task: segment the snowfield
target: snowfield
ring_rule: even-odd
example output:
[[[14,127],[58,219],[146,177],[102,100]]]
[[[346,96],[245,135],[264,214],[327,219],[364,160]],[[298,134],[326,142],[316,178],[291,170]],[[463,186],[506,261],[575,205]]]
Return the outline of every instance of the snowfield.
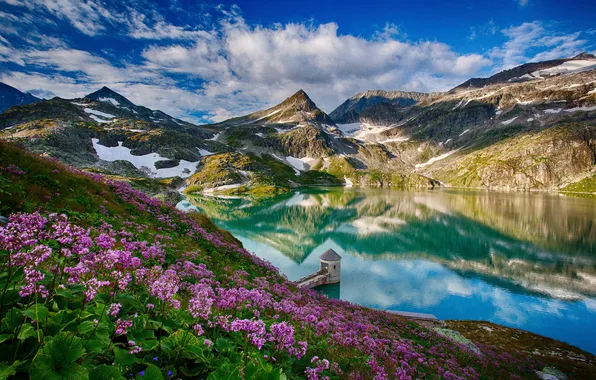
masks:
[[[193,174],[196,170],[198,162],[191,162],[184,160],[180,160],[180,162],[176,167],[158,169],[154,166],[156,162],[169,159],[154,153],[150,153],[145,155],[137,156],[130,153],[132,149],[122,146],[122,141],[118,141],[119,147],[107,147],[99,144],[97,138],[93,138],[92,141],[93,146],[99,157],[102,160],[110,162],[121,160],[129,162],[138,169],[146,168],[149,172],[149,176],[153,178],[164,178],[178,176],[185,178]]]
[[[531,73],[532,76],[537,77],[549,76],[561,74],[566,74],[577,73],[594,69],[596,69],[596,61],[592,60],[572,60],[564,63],[560,65],[550,68],[538,71]]]
[[[455,153],[460,149],[456,149],[445,153],[439,156],[431,158],[427,162],[420,164],[416,164],[415,167],[417,169],[423,168],[434,163],[435,162],[439,161],[448,157],[454,153]]]
[[[90,118],[94,120],[99,123],[111,123],[114,121],[112,120],[105,120],[98,117],[94,115],[90,115]]]
[[[99,111],[88,108],[84,108],[84,111],[89,114],[99,116],[110,119],[113,118],[115,118],[115,115],[113,115]]]
[[[112,98],[99,98],[99,101],[103,102],[107,102],[112,104],[113,105],[118,107],[120,105],[119,102]]]
[[[318,159],[306,157],[302,158],[298,158],[290,156],[286,156],[286,161],[296,169],[302,171],[308,171],[312,165]]]
[[[514,117],[514,118],[504,121],[500,124],[504,125],[508,125],[515,121],[518,117]]]

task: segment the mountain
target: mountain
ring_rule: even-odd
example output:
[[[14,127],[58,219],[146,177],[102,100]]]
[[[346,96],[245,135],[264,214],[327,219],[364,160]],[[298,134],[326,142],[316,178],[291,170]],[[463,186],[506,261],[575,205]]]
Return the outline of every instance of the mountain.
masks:
[[[15,88],[4,83],[0,82],[0,113],[1,113],[13,106],[24,105],[32,103],[41,101],[42,100],[28,93],[24,93]]]
[[[211,152],[226,151],[227,147],[209,140],[213,136],[213,132],[168,115],[160,111],[137,105],[111,89],[105,87],[80,99],[67,99],[55,98],[26,105],[13,107],[0,115],[0,137],[21,141],[29,150],[54,157],[73,165],[108,173],[140,178],[186,177],[192,174],[202,156]]]
[[[508,190],[567,190],[596,191],[596,65],[596,60],[590,56],[582,55],[569,59],[523,65],[504,74],[490,80],[497,83],[459,89],[424,99],[414,105],[406,107],[384,103],[363,110],[356,125],[337,125],[341,129],[352,128],[351,136],[363,142],[382,144],[388,152],[400,158],[411,171],[440,181],[447,186],[452,186]],[[508,80],[522,73],[538,70],[538,74],[519,82]]]
[[[238,126],[260,124],[258,125],[269,124],[281,124],[314,123],[323,124],[331,126],[335,125],[332,119],[324,112],[318,108],[305,92],[301,89],[276,106],[244,116],[227,120],[217,125]]]
[[[540,62],[524,64],[511,69],[502,71],[488,78],[472,78],[449,91],[456,92],[462,90],[477,88],[481,88],[486,86],[500,83],[519,82],[546,78],[558,75],[576,73],[596,69],[596,56],[584,52],[571,58],[551,60]]]
[[[96,101],[107,102],[115,106],[122,106],[135,108],[137,106],[126,98],[116,92],[105,86],[100,89],[83,97],[86,99],[90,99]]]
[[[435,187],[438,183],[426,177],[410,173],[404,167],[404,163],[396,156],[389,153],[382,145],[366,144],[345,135],[328,116],[316,106],[304,91],[300,90],[279,104],[271,108],[221,122],[207,127],[219,132],[215,140],[242,154],[242,161],[248,155],[251,159],[268,157],[269,164],[274,162],[292,167],[294,171],[294,175],[278,177],[277,183],[312,184],[334,184],[338,181],[368,186],[412,187]],[[195,186],[197,179],[200,179],[201,188],[229,190],[228,186],[243,189],[248,185],[254,184],[253,175],[240,175],[247,169],[231,168],[233,174],[226,178],[225,185],[221,181],[206,183],[204,178],[215,178],[202,172],[210,166],[202,165],[196,175],[187,180],[188,186]],[[228,157],[222,159],[227,161]]]
[[[405,107],[413,105],[423,100],[433,96],[434,94],[421,93],[417,92],[391,91],[377,90],[368,90],[368,91],[356,94],[347,100],[330,113],[330,117],[337,123],[353,123],[359,121],[360,113],[367,109],[382,103],[394,105],[401,107]]]
[[[118,93],[105,87],[80,99],[54,99],[13,107],[0,115],[0,138],[18,140],[30,150],[52,156],[77,166],[128,177],[155,179],[183,177],[188,192],[272,195],[305,185],[335,185],[394,188],[451,186],[500,190],[543,190],[569,192],[596,192],[596,65],[596,58],[584,53],[573,58],[526,64],[485,79],[479,88],[474,80],[449,92],[428,94],[397,91],[369,91],[352,96],[329,115],[322,111],[302,89],[273,107],[214,124],[197,126],[133,103]]]

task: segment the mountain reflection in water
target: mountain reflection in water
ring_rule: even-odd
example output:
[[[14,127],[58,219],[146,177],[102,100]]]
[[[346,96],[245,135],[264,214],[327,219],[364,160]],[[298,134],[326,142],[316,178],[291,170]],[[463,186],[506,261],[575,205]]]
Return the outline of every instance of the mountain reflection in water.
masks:
[[[297,279],[318,269],[318,255],[330,247],[342,255],[342,277],[340,287],[323,290],[329,295],[367,306],[386,309],[431,313],[442,319],[480,319],[524,329],[565,341],[596,354],[596,218],[596,199],[563,197],[552,195],[445,190],[437,191],[403,191],[360,189],[312,189],[269,200],[227,199],[208,197],[192,197],[178,204],[178,208],[202,211],[240,240],[248,250],[270,261],[291,279]]]

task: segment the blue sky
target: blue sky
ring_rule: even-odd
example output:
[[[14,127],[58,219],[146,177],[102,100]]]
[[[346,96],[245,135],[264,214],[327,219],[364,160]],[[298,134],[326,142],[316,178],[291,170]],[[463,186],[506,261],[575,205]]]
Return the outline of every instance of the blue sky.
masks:
[[[41,96],[78,97],[106,85],[137,103],[198,123],[221,120],[271,106],[302,87],[322,109],[329,112],[349,96],[368,89],[427,91],[444,91],[474,76],[484,76],[527,62],[571,56],[583,51],[596,52],[595,3],[586,1],[508,0],[482,1],[424,1],[406,2],[373,0],[361,1],[272,1],[203,2],[182,0],[165,2],[150,1],[0,0],[0,81]]]

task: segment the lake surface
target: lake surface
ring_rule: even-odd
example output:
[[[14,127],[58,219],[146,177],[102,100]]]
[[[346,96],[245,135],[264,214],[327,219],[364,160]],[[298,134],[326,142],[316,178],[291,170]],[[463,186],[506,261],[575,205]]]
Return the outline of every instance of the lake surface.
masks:
[[[435,191],[405,191],[337,188],[302,191],[271,200],[227,199],[208,197],[193,197],[179,203],[178,208],[201,210],[214,220],[217,225],[233,233],[249,251],[270,261],[292,281],[319,269],[319,255],[330,247],[342,256],[341,283],[320,289],[329,295],[366,306],[383,309],[430,313],[441,319],[485,320],[530,331],[570,343],[596,354],[596,199],[567,197],[554,195],[443,190]]]

